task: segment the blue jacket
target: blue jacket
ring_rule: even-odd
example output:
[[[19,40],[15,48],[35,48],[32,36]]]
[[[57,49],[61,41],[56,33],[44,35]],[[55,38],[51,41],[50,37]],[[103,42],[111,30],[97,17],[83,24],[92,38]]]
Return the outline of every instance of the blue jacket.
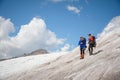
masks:
[[[80,40],[78,44],[79,46],[80,44],[80,48],[86,48],[86,39],[82,40]]]

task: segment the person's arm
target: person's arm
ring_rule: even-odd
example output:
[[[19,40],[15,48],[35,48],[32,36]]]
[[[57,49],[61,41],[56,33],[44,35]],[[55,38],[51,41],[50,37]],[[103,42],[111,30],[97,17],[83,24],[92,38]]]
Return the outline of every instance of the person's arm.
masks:
[[[90,38],[88,38],[88,45],[90,42]]]

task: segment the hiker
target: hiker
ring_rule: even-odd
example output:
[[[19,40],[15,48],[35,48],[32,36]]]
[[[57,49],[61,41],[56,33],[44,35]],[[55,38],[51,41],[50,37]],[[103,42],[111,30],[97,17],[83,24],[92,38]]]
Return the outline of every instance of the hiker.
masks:
[[[92,55],[93,53],[93,47],[96,47],[96,43],[95,38],[92,34],[88,34],[88,38],[89,36],[88,41],[89,47],[88,45],[89,54]]]
[[[80,37],[80,41],[79,41],[78,45],[80,45],[80,59],[84,59],[84,57],[86,46],[86,39],[84,37]]]

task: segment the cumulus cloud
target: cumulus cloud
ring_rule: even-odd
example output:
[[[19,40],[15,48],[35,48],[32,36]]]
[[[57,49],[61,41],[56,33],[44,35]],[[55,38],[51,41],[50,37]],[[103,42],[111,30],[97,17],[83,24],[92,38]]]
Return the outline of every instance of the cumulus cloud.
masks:
[[[55,33],[48,29],[47,28],[45,23],[43,19],[39,18],[34,18],[27,24],[21,26],[21,28],[15,37],[11,37],[10,38],[9,33],[14,31],[14,27],[12,21],[11,23],[10,19],[5,19],[1,17],[0,18],[0,39],[1,37],[0,44],[0,54],[1,52],[0,56],[5,57],[11,56],[15,56],[20,55],[24,53],[28,53],[34,50],[41,48],[45,49],[50,50],[54,48],[58,48],[59,45],[63,44],[65,39],[59,39],[57,38]],[[5,40],[4,37],[5,36],[6,36],[5,38],[9,38]]]
[[[10,22],[10,19],[6,19],[6,21],[4,17],[3,19],[0,15],[0,40],[3,39],[4,39],[8,38],[9,34],[9,33],[14,32],[14,26],[12,22]]]
[[[61,51],[64,52],[68,51],[70,49],[70,45],[69,44],[65,44],[64,47],[61,48]]]
[[[73,12],[77,14],[80,14],[80,9],[76,8],[78,7],[68,5],[67,8],[67,10]]]

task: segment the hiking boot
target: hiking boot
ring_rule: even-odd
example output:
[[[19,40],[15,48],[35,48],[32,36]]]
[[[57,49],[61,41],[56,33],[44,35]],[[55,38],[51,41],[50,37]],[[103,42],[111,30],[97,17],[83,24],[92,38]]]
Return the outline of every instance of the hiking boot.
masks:
[[[84,59],[84,54],[82,54],[82,59]]]
[[[80,59],[83,59],[83,57],[81,53],[80,55]]]
[[[80,54],[80,59],[84,59],[84,54]]]
[[[90,51],[89,54],[92,55],[93,55],[92,51]]]

